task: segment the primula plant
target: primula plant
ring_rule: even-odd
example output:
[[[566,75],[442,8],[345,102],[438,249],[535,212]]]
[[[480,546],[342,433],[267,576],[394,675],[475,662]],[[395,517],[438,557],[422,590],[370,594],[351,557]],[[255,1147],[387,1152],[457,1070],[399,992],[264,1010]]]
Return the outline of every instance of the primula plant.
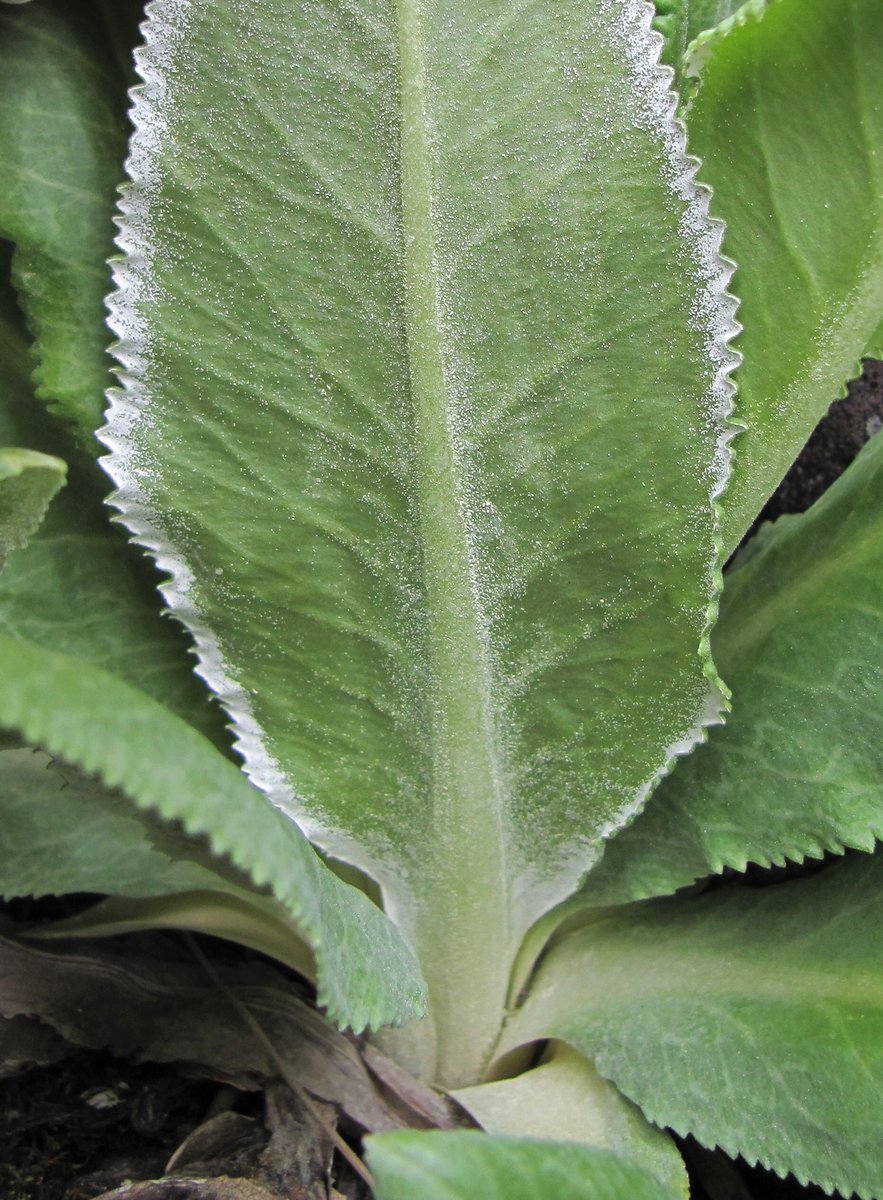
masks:
[[[665,1127],[831,1190],[883,1197],[883,857],[883,705],[883,442],[878,435],[813,509],[766,526],[721,570],[862,355],[883,352],[883,4],[878,0],[668,0],[394,0],[155,0],[147,6],[128,152],[125,96],[140,10],[124,0],[35,0],[0,12],[0,232],[10,249],[0,328],[3,536],[0,885],[7,896],[92,891],[108,898],[62,927],[67,934],[170,927],[217,933],[269,953],[312,980],[329,1022],[362,1031],[411,1074],[452,1094],[486,1132],[399,1132],[367,1143],[381,1200],[549,1196],[654,1200],[687,1195],[684,1168]],[[713,886],[712,877],[831,853],[823,870],[765,887]],[[105,317],[115,189],[123,177],[108,321]],[[104,414],[111,336],[117,381]]]

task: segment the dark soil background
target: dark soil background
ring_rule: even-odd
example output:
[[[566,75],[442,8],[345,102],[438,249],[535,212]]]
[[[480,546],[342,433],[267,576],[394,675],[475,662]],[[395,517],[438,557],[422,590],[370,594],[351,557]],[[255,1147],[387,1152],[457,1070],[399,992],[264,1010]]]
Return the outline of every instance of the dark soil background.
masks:
[[[32,1068],[0,1082],[0,1200],[95,1200],[112,1192],[117,1200],[274,1200],[278,1197],[301,1200],[329,1194],[336,1200],[366,1200],[369,1191],[335,1155],[332,1193],[325,1179],[305,1188],[267,1172],[267,1094],[245,1092],[176,1072],[174,1067],[132,1063],[94,1052],[77,1052],[53,1066]],[[870,437],[883,427],[883,362],[866,359],[862,376],[850,384],[846,399],[834,403],[757,522],[808,508],[843,471]],[[691,1175],[693,1200],[823,1200],[824,1193],[699,1146],[692,1138],[677,1139]],[[223,1117],[224,1139],[206,1150],[195,1174],[139,1187],[133,1180],[160,1180],[173,1153],[196,1129],[212,1117]],[[774,871],[721,879],[716,886],[768,886],[783,873]],[[29,919],[37,915],[33,905],[19,901],[5,907],[9,916]],[[823,867],[815,862],[804,868],[785,868],[788,875]]]
[[[862,375],[849,383],[846,398],[833,402],[826,417],[820,422],[779,487],[767,503],[752,528],[752,532],[761,524],[786,513],[802,512],[812,505],[847,467],[870,438],[883,427],[883,362],[875,359],[864,359]]]

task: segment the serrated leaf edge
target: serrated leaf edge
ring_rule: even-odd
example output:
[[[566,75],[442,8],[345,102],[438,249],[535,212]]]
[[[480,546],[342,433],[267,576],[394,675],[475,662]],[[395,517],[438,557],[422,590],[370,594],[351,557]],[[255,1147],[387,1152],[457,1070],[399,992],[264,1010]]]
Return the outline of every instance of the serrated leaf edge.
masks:
[[[272,756],[248,695],[237,681],[215,635],[193,600],[193,573],[138,482],[137,452],[129,436],[138,420],[149,420],[150,395],[145,380],[151,340],[137,309],[138,296],[148,287],[151,254],[150,203],[159,182],[150,156],[165,134],[165,105],[170,99],[163,72],[175,59],[187,31],[189,0],[151,0],[146,9],[145,44],[136,54],[136,66],[143,83],[132,90],[134,133],[126,166],[129,182],[121,188],[117,243],[124,256],[111,259],[115,289],[108,301],[109,325],[118,339],[113,348],[120,387],[110,390],[106,424],[97,436],[110,453],[100,461],[118,489],[108,500],[136,543],[146,549],[166,578],[159,588],[172,615],[188,629],[194,640],[198,674],[219,699],[227,714],[244,770],[254,784],[321,845],[322,829],[314,828],[281,764]],[[711,190],[696,179],[699,161],[688,154],[685,126],[676,116],[678,98],[672,87],[674,72],[659,62],[664,38],[651,26],[655,13],[651,0],[597,0],[617,12],[621,44],[636,90],[647,99],[648,123],[663,141],[670,174],[665,183],[686,205],[682,227],[703,285],[695,316],[710,331],[707,349],[715,370],[710,399],[721,432],[708,493],[719,532],[719,500],[730,478],[731,442],[741,427],[731,419],[736,386],[730,377],[742,357],[729,345],[742,329],[735,317],[738,302],[728,289],[736,265],[720,253],[725,223],[710,214]],[[601,844],[636,816],[660,780],[707,735],[706,729],[725,720],[729,692],[718,676],[711,657],[710,633],[717,616],[723,568],[722,540],[716,532],[709,567],[709,601],[699,653],[710,691],[692,729],[667,748],[663,764],[637,789],[625,812],[601,834]]]

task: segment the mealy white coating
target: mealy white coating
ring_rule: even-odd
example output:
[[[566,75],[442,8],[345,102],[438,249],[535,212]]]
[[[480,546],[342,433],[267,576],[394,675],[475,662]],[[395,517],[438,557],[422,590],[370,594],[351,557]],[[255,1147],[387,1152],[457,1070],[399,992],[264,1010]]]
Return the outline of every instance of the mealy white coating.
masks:
[[[111,500],[136,542],[147,549],[168,579],[161,590],[170,609],[195,637],[199,673],[227,710],[248,776],[274,803],[294,817],[319,844],[335,844],[334,832],[320,828],[305,810],[284,770],[271,754],[249,698],[194,601],[193,573],[164,526],[161,515],[152,510],[140,480],[139,448],[133,429],[151,423],[150,368],[152,348],[150,329],[141,314],[154,289],[151,207],[160,184],[155,165],[168,128],[166,116],[174,102],[167,85],[187,37],[191,0],[156,0],[147,7],[146,44],[136,58],[143,84],[134,92],[134,133],[127,168],[130,181],[121,197],[118,244],[126,257],[114,263],[115,293],[109,302],[110,324],[119,341],[116,349],[121,390],[114,390],[101,440],[110,452],[103,464],[119,489]],[[690,246],[699,282],[692,319],[702,333],[714,374],[707,399],[710,418],[723,429],[708,474],[708,495],[713,505],[726,485],[730,463],[729,441],[736,429],[726,424],[732,409],[733,387],[729,377],[739,358],[728,346],[739,329],[734,317],[736,304],[727,291],[733,268],[720,254],[723,225],[709,216],[709,192],[695,181],[698,164],[686,155],[686,134],[675,116],[677,99],[671,90],[672,72],[658,63],[662,39],[651,27],[653,9],[648,0],[597,0],[601,11],[609,16],[630,71],[644,126],[664,145],[668,173],[664,182],[683,205],[681,225],[685,245]],[[653,788],[678,756],[688,753],[704,736],[705,727],[720,721],[726,704],[717,682],[710,678],[706,698],[699,704],[694,724],[668,746],[664,761],[623,804],[618,818],[600,831],[602,842],[638,814]],[[599,852],[595,842],[594,848],[575,843],[572,857],[560,862],[554,878],[526,880],[526,890],[550,907],[568,896]],[[714,619],[720,584],[719,556],[713,553],[708,560],[710,603],[706,636]],[[361,864],[383,876],[382,864],[363,859]]]
[[[160,183],[155,163],[167,131],[166,113],[171,102],[168,83],[188,30],[191,0],[156,0],[146,6],[145,44],[136,54],[136,67],[144,83],[133,90],[131,118],[134,128],[126,170],[130,181],[122,191],[119,209],[117,244],[126,257],[112,262],[115,290],[108,302],[110,326],[118,340],[114,348],[121,388],[111,390],[105,428],[97,435],[110,452],[101,462],[118,489],[110,500],[136,543],[146,548],[168,580],[159,588],[171,611],[193,635],[198,662],[196,672],[219,698],[230,719],[246,772],[257,787],[291,815],[295,806],[293,790],[282,769],[266,749],[265,735],[255,719],[250,699],[226,661],[217,640],[193,601],[193,571],[170,539],[159,514],[153,512],[139,478],[139,452],[132,428],[151,423],[151,399],[148,381],[152,347],[150,328],[142,314],[142,306],[153,290],[151,206]]]

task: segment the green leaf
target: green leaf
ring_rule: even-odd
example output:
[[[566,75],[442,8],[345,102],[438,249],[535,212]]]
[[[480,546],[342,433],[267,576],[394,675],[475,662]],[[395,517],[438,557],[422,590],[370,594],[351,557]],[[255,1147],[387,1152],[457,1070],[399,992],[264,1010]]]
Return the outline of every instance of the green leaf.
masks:
[[[39,4],[0,8],[0,235],[16,244],[15,274],[23,305],[36,335],[38,395],[74,427],[81,442],[94,448],[93,431],[100,423],[110,378],[104,300],[110,281],[106,261],[113,248],[113,207],[126,145],[125,93],[131,70],[120,57],[119,43],[133,43],[143,6],[136,0],[100,0],[75,5],[66,0],[40,0]]]
[[[210,856],[204,844],[148,813],[142,813],[117,792],[111,792],[75,768],[31,747],[0,751],[0,848],[0,893],[5,897],[91,891],[113,893],[123,896],[155,895],[209,887],[218,878],[203,864]]]
[[[883,79],[879,66],[883,52],[883,26],[879,0],[776,0],[747,8],[725,35],[711,33],[705,46],[700,88],[688,115],[690,149],[702,159],[702,177],[714,187],[716,211],[728,222],[724,249],[738,263],[739,319],[744,324],[737,415],[749,428],[737,441],[733,480],[722,502],[724,545],[733,550],[829,406],[852,376],[883,311]]]
[[[766,865],[854,847],[870,851],[883,835],[883,582],[883,436],[878,434],[815,506],[800,516],[787,516],[763,528],[728,575],[712,643],[716,662],[733,690],[733,710],[724,727],[711,730],[708,743],[679,764],[632,826],[615,837],[587,884],[585,898],[603,904],[670,892],[698,877],[730,867],[743,870],[749,861]]]
[[[230,745],[221,713],[202,683],[194,677],[188,637],[174,623],[161,619],[157,572],[109,521],[109,511],[103,501],[108,481],[35,401],[30,380],[28,342],[0,256],[0,444],[27,444],[69,462],[68,485],[54,500],[43,523],[26,547],[15,554],[5,568],[0,593],[0,628],[9,633],[87,660],[116,673],[183,716],[222,747]]]
[[[187,835],[206,835],[216,855],[225,855],[259,887],[267,886],[310,943],[317,957],[319,1000],[334,1021],[356,1027],[400,1022],[421,1014],[422,987],[414,960],[390,922],[362,893],[342,882],[321,863],[295,825],[250,785],[243,775],[198,732],[141,692],[91,665],[0,634],[0,660],[4,681],[0,702],[0,724],[20,731],[26,739],[100,777],[105,786],[119,789],[135,804],[183,825]]]
[[[567,1040],[584,1054],[655,1122],[776,1170],[848,1195],[879,1196],[883,1190],[879,1116],[883,1102],[883,855],[854,856],[810,879],[760,889],[732,888],[697,897],[635,904],[600,917],[552,950],[505,1035],[504,1049],[548,1035]]]
[[[400,1133],[372,1137],[368,1141],[368,1162],[377,1179],[376,1200],[480,1200],[538,1200],[553,1196],[561,1200],[672,1200],[676,1195],[641,1167],[610,1152],[569,1144],[523,1139],[490,1137],[480,1133],[468,1132]]]
[[[256,894],[248,877],[211,853],[204,839],[187,836],[180,827],[130,804],[126,797],[39,750],[27,747],[0,751],[0,894],[6,898],[84,892],[108,893],[113,897],[75,916],[38,929],[39,936],[103,935],[158,928],[184,928],[232,939],[274,956],[313,980],[316,976],[315,961],[296,924],[272,898]]]
[[[0,569],[4,566],[9,553],[26,545],[29,538],[39,526],[53,497],[64,484],[67,467],[62,460],[36,451],[12,448],[0,448]]]
[[[654,26],[665,38],[662,61],[674,68],[677,84],[683,83],[683,58],[688,46],[702,32],[716,26],[731,16],[743,0],[655,0],[656,15]]]
[[[562,1142],[567,1141],[612,1151],[646,1168],[676,1195],[688,1200],[689,1188],[684,1162],[669,1135],[649,1124],[638,1109],[596,1071],[584,1057],[563,1043],[555,1043],[539,1065],[511,1078],[450,1092],[454,1099],[490,1134],[535,1137]]]
[[[511,960],[525,927],[573,888],[604,837],[638,809],[669,759],[688,748],[722,704],[704,638],[716,592],[713,499],[724,478],[732,308],[704,195],[694,189],[645,5],[530,0],[501,19],[492,3],[449,8],[426,0],[356,4],[263,2],[152,4],[122,230],[113,318],[126,385],[104,434],[126,524],[173,577],[164,595],[196,634],[205,675],[232,714],[250,775],[327,850],[373,874],[429,973],[442,1074],[449,1084],[473,1081],[499,1024]]]

